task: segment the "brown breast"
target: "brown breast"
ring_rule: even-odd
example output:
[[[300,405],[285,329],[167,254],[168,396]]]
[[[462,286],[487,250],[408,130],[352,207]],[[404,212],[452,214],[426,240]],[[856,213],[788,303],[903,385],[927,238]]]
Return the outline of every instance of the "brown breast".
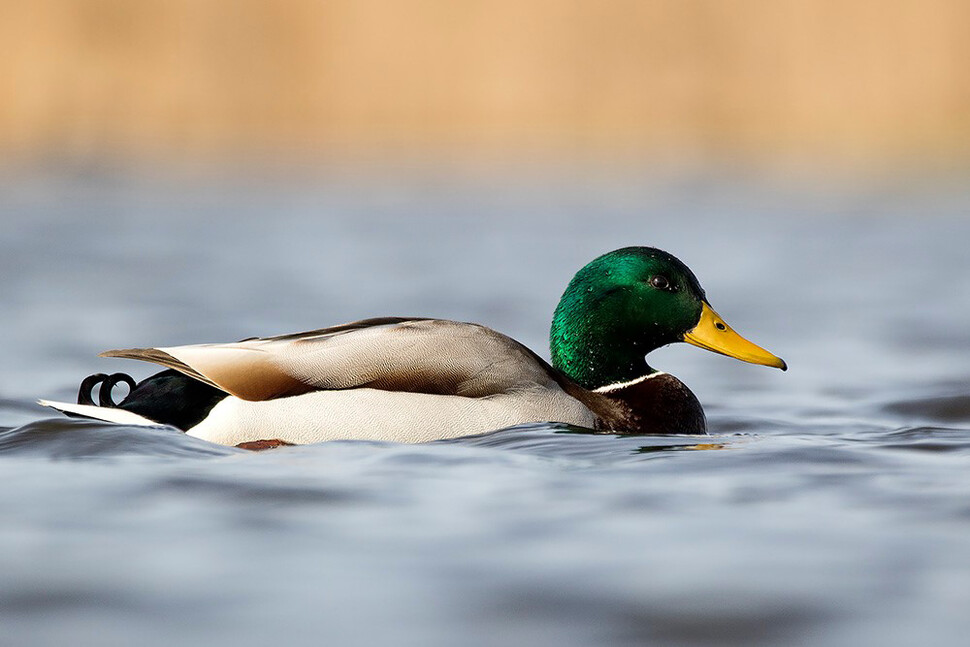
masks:
[[[573,389],[567,389],[573,397],[581,400],[597,417],[596,428],[620,433],[669,435],[674,434],[707,434],[706,418],[698,400],[685,384],[671,374],[657,373],[652,376],[630,384],[610,390],[588,391],[577,386]]]

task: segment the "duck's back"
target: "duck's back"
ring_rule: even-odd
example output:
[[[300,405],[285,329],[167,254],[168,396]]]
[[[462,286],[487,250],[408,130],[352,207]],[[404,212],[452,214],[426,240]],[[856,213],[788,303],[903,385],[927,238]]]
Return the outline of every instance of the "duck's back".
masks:
[[[558,378],[552,368],[521,343],[482,325],[435,319],[383,318],[366,320],[314,331],[221,344],[204,344],[174,347],[113,350],[102,355],[148,361],[173,368],[243,399],[259,401],[319,390],[363,388],[471,397],[485,397],[535,385],[552,387]]]

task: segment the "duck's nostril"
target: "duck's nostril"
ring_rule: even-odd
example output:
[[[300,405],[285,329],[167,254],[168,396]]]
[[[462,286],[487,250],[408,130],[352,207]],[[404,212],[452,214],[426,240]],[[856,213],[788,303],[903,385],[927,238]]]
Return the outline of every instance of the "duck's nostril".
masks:
[[[716,322],[715,325],[716,328],[721,331],[725,331],[726,330],[726,326],[724,323],[720,322]]]

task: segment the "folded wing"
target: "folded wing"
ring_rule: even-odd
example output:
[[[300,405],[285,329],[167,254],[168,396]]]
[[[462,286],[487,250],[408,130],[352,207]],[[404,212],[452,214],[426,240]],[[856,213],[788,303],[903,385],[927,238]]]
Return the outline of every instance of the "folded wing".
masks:
[[[266,400],[325,389],[374,388],[393,391],[484,397],[523,388],[554,385],[559,380],[546,363],[524,346],[506,336],[480,325],[433,319],[382,318],[366,320],[310,332],[266,338],[256,338],[234,343],[106,351],[102,356],[144,360],[172,368],[245,400]]]

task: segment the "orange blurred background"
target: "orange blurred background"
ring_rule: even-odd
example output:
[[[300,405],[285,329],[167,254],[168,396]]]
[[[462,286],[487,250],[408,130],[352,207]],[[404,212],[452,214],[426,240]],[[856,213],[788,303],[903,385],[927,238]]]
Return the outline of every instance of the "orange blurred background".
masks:
[[[970,3],[963,0],[587,0],[157,0],[0,0],[0,150],[8,156],[231,155],[244,151],[312,152],[453,149],[473,154],[524,149],[555,154],[615,154],[807,159],[858,164],[965,162],[970,155]]]

